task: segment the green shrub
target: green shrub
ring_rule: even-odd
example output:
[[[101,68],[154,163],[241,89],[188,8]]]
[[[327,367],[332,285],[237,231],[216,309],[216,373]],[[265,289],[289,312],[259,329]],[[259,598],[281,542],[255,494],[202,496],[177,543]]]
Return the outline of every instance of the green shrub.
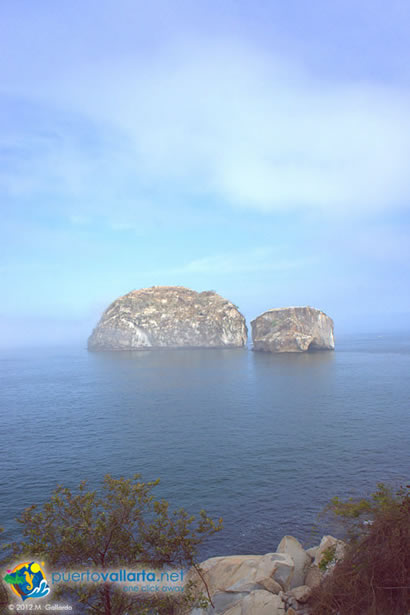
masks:
[[[194,568],[201,574],[197,561],[198,548],[206,538],[222,528],[222,520],[215,522],[202,511],[197,519],[182,509],[171,512],[166,500],[156,500],[151,492],[160,481],[142,482],[138,474],[131,479],[115,479],[108,475],[104,479],[102,492],[88,491],[85,481],[81,483],[76,493],[62,486],[58,487],[39,512],[34,505],[24,511],[18,521],[22,527],[23,540],[3,546],[6,555],[2,562],[30,559],[44,559],[49,566],[66,570],[88,567],[104,571],[126,567],[151,569],[172,568]],[[87,612],[105,615],[142,615],[146,613],[166,614],[181,613],[196,603],[203,604],[204,596],[198,596],[188,589],[180,599],[156,594],[130,594],[108,582],[101,585],[81,585],[77,587],[65,586],[64,593],[73,594],[74,599],[84,605]],[[0,597],[4,597],[3,589],[0,584]],[[58,595],[58,590],[53,589],[53,595]]]
[[[329,565],[334,559],[335,557],[336,547],[334,544],[324,551],[321,560],[319,564],[319,568],[322,572],[326,571],[326,570]]]

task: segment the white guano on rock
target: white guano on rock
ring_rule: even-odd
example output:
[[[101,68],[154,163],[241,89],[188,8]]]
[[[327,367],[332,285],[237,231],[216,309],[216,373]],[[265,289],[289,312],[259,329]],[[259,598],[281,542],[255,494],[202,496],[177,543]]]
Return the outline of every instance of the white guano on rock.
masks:
[[[106,309],[88,341],[88,348],[93,351],[116,350],[129,350],[163,348],[232,348],[245,347],[247,340],[247,330],[245,319],[236,306],[213,291],[198,292],[179,286],[159,286],[133,291],[117,299]]]

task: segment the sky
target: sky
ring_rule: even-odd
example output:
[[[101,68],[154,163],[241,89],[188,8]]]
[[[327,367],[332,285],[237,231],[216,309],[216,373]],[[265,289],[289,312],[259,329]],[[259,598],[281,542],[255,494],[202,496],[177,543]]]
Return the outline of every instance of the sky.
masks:
[[[158,285],[182,285],[200,291],[214,289],[237,305],[249,321],[269,308],[307,304],[327,312],[335,321],[335,333],[410,327],[410,2],[404,1],[298,0],[184,0],[141,2],[137,0],[2,1],[0,5],[1,35],[0,44],[0,272],[1,278],[0,347],[69,342],[83,345],[104,309],[116,298],[134,289]]]

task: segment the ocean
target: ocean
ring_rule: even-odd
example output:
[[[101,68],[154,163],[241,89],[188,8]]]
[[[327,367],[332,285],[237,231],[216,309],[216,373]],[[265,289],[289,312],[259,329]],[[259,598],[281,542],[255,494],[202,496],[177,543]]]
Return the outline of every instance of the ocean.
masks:
[[[174,508],[184,507],[194,513],[204,508],[212,518],[224,517],[224,529],[204,544],[200,556],[247,553],[259,554],[275,550],[282,535],[292,534],[309,547],[325,529],[316,516],[334,495],[353,496],[372,492],[380,481],[396,485],[408,483],[410,466],[410,335],[352,335],[336,339],[336,351],[288,355],[272,355],[243,350],[173,350],[91,354],[83,347],[3,350],[0,356],[0,404],[1,426],[0,463],[0,525],[6,529],[6,540],[19,537],[15,518],[27,506],[44,502],[58,483],[74,488],[83,479],[96,488],[105,474],[128,477],[138,472],[146,480],[161,478],[156,496],[168,499]]]

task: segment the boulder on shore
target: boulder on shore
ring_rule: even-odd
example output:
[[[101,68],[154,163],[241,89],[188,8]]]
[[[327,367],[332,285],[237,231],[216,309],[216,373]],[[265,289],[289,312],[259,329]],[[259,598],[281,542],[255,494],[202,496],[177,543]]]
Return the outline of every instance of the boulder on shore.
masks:
[[[277,553],[282,553],[290,555],[294,563],[294,571],[290,587],[291,589],[304,585],[304,581],[307,570],[311,564],[312,558],[307,554],[302,545],[297,539],[292,536],[284,536],[276,549]]]
[[[244,318],[236,306],[213,291],[198,292],[179,286],[157,286],[133,291],[117,299],[107,308],[88,340],[88,349],[93,350],[132,350],[137,349],[199,347],[205,348],[244,347],[247,341],[247,328]]]
[[[189,615],[247,615],[253,613],[260,615],[268,613],[284,612],[276,610],[283,604],[279,595],[282,591],[290,589],[294,568],[293,562],[289,554],[269,553],[264,555],[239,555],[211,558],[200,564],[202,579],[198,580],[196,571],[192,572],[190,578],[202,592],[210,593],[214,607],[210,606],[206,609],[194,608]],[[202,584],[205,579],[206,585]]]
[[[330,562],[324,573],[318,566],[324,554],[328,554],[328,548],[334,548],[335,562],[343,558],[346,543],[331,536],[324,536],[319,545],[306,551],[298,540],[291,536],[285,536],[279,543],[278,552],[268,553],[264,555],[237,555],[214,557],[206,560],[199,565],[200,575],[197,567],[190,570],[185,581],[192,584],[198,598],[201,594],[211,600],[207,606],[186,607],[190,615],[286,615],[306,615],[309,611],[309,602],[313,588],[320,583],[322,578],[333,571],[334,564]],[[313,562],[312,550],[317,557]]]
[[[333,320],[323,312],[311,307],[289,307],[285,308],[276,308],[267,311],[251,322],[254,350],[277,353],[284,352],[302,352],[316,350],[334,350],[334,327]]]

